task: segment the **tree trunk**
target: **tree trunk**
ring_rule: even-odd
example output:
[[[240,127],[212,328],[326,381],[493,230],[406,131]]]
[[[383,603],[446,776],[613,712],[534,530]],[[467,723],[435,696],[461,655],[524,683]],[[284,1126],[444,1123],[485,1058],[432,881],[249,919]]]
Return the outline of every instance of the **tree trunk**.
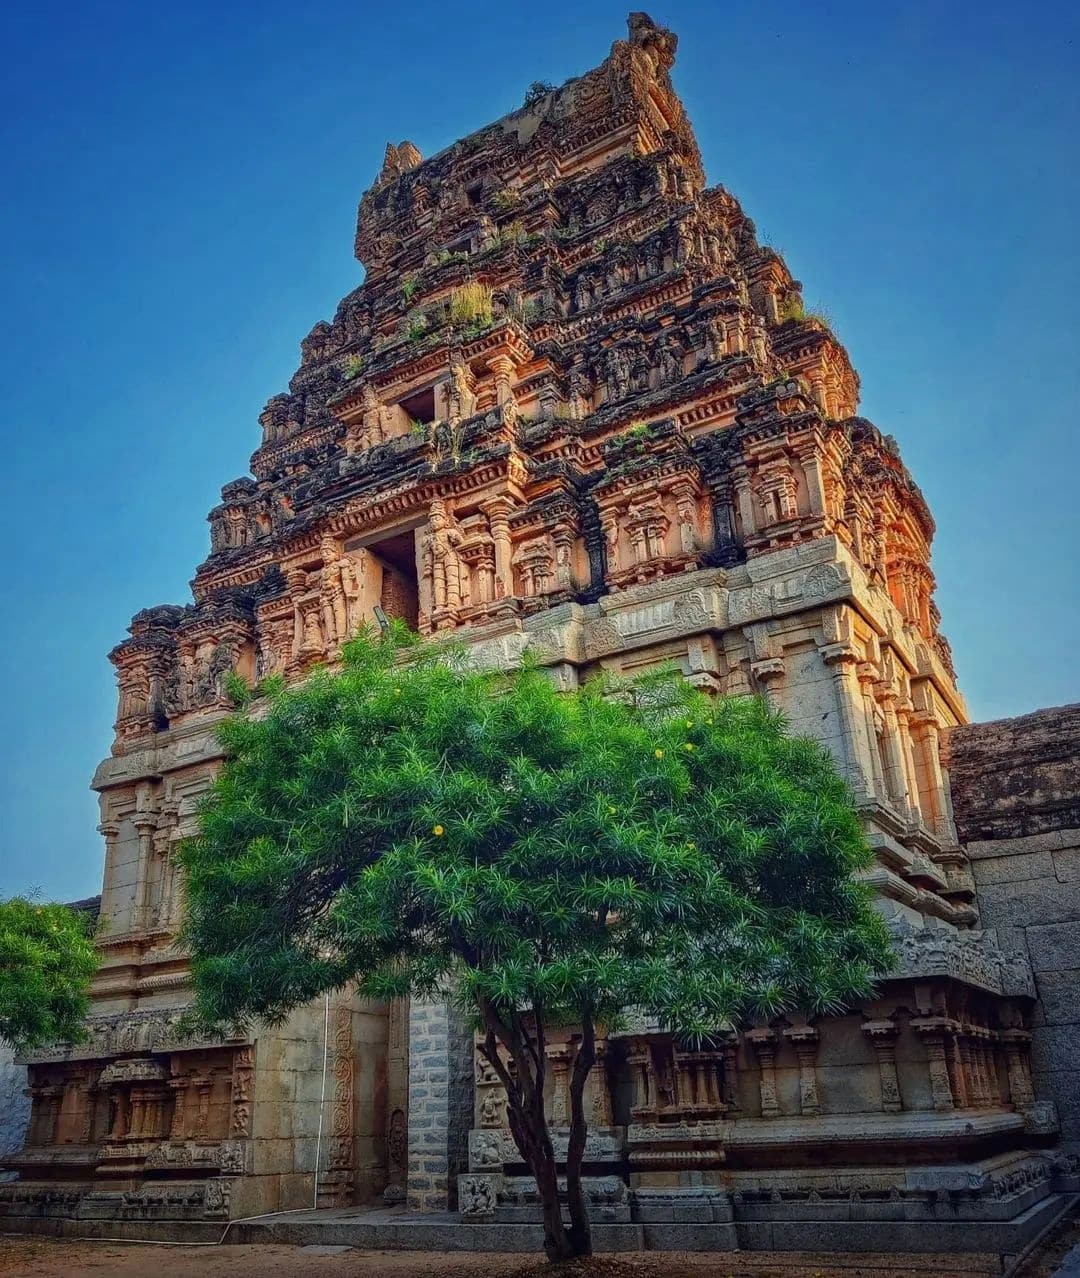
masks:
[[[526,1027],[514,1016],[507,1024],[489,1004],[483,1007],[487,1031],[483,1051],[502,1082],[507,1094],[509,1126],[517,1147],[536,1182],[542,1217],[545,1253],[552,1263],[579,1255],[573,1235],[563,1224],[558,1188],[558,1167],[544,1107],[544,1081],[546,1069],[545,1042],[542,1020],[535,1016],[535,1042]],[[517,1071],[512,1075],[498,1054],[498,1043],[503,1043]]]
[[[570,1082],[571,1122],[566,1159],[567,1195],[570,1220],[570,1239],[574,1255],[592,1255],[591,1229],[581,1173],[587,1133],[587,1125],[584,1109],[584,1087],[596,1059],[595,1028],[590,1011],[583,1009],[582,1024],[582,1040],[574,1061]]]

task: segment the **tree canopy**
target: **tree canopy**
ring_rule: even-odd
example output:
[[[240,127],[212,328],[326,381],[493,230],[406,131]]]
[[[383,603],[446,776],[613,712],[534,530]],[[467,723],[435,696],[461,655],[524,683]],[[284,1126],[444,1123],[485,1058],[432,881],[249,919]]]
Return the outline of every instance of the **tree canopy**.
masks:
[[[0,902],[0,1036],[21,1052],[51,1041],[76,1041],[83,1036],[88,1004],[87,991],[98,961],[92,938],[92,926],[87,914],[60,904],[39,903],[19,897]]]
[[[678,1035],[700,1041],[750,1016],[772,1016],[791,1006],[827,1013],[865,995],[888,960],[887,932],[854,874],[872,858],[844,782],[819,744],[787,735],[782,720],[759,699],[709,698],[669,670],[629,684],[602,679],[562,694],[539,668],[504,674],[477,673],[457,651],[410,641],[397,631],[385,637],[364,633],[345,647],[341,673],[318,671],[294,689],[274,680],[219,729],[227,760],[201,811],[200,832],[184,849],[188,895],[187,935],[202,1016],[217,1023],[255,1016],[274,1022],[317,994],[352,983],[370,998],[447,996],[474,1016],[508,1093],[510,1126],[525,1161],[554,1195],[554,1157],[542,1112],[544,1026],[573,1022],[585,1034],[571,1081],[572,1114],[585,1144],[581,1092],[592,1062],[596,1026],[613,1027],[627,1008],[643,1008]],[[558,1239],[558,1208],[545,1217],[550,1255],[588,1248],[573,1120],[567,1172],[575,1237]]]

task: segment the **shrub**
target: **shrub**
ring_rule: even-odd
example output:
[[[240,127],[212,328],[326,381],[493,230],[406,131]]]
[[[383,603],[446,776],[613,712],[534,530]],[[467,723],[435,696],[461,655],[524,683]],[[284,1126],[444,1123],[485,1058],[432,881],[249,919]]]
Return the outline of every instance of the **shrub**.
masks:
[[[483,328],[490,327],[493,318],[492,303],[492,291],[490,287],[477,281],[469,281],[453,290],[450,297],[450,319],[455,326],[465,328],[471,325],[479,325]]]

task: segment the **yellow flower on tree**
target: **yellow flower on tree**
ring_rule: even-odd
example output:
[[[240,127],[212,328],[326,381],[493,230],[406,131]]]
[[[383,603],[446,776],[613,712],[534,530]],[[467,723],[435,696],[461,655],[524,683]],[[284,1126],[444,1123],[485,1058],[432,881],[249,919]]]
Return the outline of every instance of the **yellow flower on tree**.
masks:
[[[440,824],[436,824],[433,828],[432,833],[437,837],[443,836],[444,832],[444,827]]]
[[[658,759],[662,759],[665,753],[663,749],[657,748],[654,752],[654,756]]]

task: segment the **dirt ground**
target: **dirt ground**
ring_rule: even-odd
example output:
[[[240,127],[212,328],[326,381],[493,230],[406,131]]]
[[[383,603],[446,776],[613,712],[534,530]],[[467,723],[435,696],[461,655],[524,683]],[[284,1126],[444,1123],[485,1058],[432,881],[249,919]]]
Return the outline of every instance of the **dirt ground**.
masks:
[[[714,1255],[682,1253],[652,1253],[628,1256],[604,1256],[551,1269],[541,1257],[518,1255],[460,1255],[420,1252],[323,1251],[319,1249],[261,1245],[205,1247],[126,1244],[113,1241],[76,1242],[0,1237],[0,1274],[5,1278],[299,1278],[476,1278],[706,1278],[706,1274],[720,1278],[988,1278],[1001,1272],[995,1258],[983,1256],[951,1257],[919,1256]]]

